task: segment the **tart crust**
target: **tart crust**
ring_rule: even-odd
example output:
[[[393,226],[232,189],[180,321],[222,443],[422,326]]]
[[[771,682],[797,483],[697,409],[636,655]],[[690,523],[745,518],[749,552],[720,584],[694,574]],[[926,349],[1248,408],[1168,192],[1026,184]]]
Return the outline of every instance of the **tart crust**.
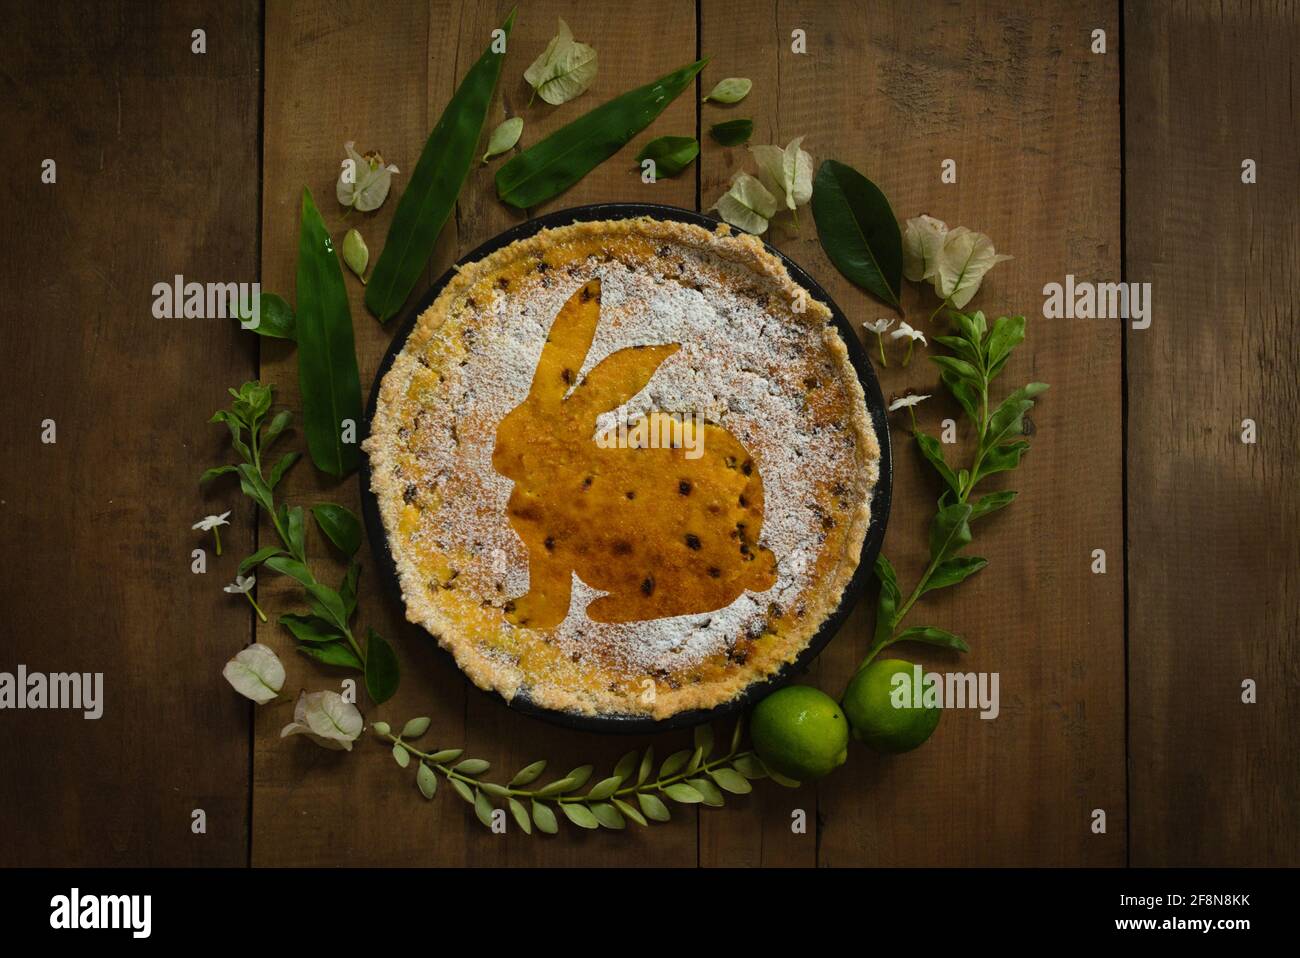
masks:
[[[461,267],[418,322],[381,384],[376,411],[364,448],[409,619],[437,637],[472,681],[509,699],[521,694],[540,707],[578,713],[666,718],[679,712],[721,705],[796,658],[836,608],[860,558],[881,456],[860,385],[828,308],[801,289],[757,238],[678,222],[637,218],[581,223],[545,230]],[[765,487],[763,537],[755,545],[775,554],[776,583],[762,593],[746,592],[724,608],[630,622],[591,621],[584,610],[597,593],[574,575],[574,602],[560,627],[541,629],[511,622],[512,600],[528,583],[528,550],[505,515],[514,483],[491,467],[501,419],[524,400],[558,305],[593,279],[604,283],[603,316],[581,373],[620,347],[672,342],[682,346],[621,411],[626,415],[707,412],[709,422],[729,431],[748,447]]]

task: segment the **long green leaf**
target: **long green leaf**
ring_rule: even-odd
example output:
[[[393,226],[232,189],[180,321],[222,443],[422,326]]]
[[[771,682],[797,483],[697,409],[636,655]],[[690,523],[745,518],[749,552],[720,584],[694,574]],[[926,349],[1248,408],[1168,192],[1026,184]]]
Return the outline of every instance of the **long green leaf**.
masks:
[[[495,52],[490,44],[464,77],[429,136],[397,206],[385,244],[368,283],[365,298],[366,307],[383,323],[399,312],[427,264],[438,237],[457,200],[465,180],[477,156],[477,147],[506,54]],[[513,9],[501,27],[508,39],[516,15]]]
[[[499,198],[509,205],[521,209],[535,206],[560,194],[613,154],[653,120],[686,88],[707,62],[707,58],[682,67],[646,85],[630,91],[597,107],[506,162],[497,171],[495,181]]]
[[[390,644],[371,628],[368,632],[365,667],[365,684],[370,697],[377,705],[387,701],[397,690],[400,679],[400,668],[395,654]]]
[[[361,464],[357,441],[343,442],[345,422],[351,421],[353,430],[359,429],[362,418],[362,402],[351,315],[341,264],[309,189],[304,188],[297,274],[297,330],[299,383],[303,406],[303,421],[309,452],[317,468],[338,478],[353,472]]]
[[[887,199],[875,184],[853,168],[833,160],[826,160],[820,166],[815,178],[811,204],[820,242],[828,256],[840,272],[853,282],[887,304],[898,308],[902,270],[902,243],[898,223]]]

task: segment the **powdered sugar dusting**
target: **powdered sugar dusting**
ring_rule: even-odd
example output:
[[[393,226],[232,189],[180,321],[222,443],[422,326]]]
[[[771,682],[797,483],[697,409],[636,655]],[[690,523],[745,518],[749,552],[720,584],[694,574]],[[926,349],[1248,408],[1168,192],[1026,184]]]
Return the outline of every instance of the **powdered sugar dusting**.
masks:
[[[592,654],[632,676],[674,672],[726,651],[738,636],[760,631],[772,603],[789,608],[808,587],[825,517],[817,502],[817,485],[854,475],[854,448],[839,429],[817,424],[808,409],[808,377],[825,361],[807,348],[817,335],[813,326],[796,322],[767,303],[776,288],[739,265],[698,249],[672,248],[681,261],[678,276],[662,276],[593,258],[566,270],[535,276],[476,305],[477,315],[466,325],[464,362],[448,367],[436,401],[422,411],[420,428],[406,440],[419,463],[413,481],[437,492],[437,507],[423,512],[413,542],[471,558],[456,568],[456,588],[497,606],[528,591],[527,551],[506,518],[513,483],[492,469],[496,426],[526,395],[551,322],[570,295],[592,277],[602,280],[602,318],[580,376],[615,351],[630,346],[678,343],[682,347],[662,364],[647,386],[623,407],[601,416],[601,427],[623,411],[632,419],[651,410],[704,416],[729,430],[752,454],[765,488],[761,544],[777,556],[777,583],[764,593],[744,593],[723,610],[624,624],[595,623],[586,617],[584,607],[599,594],[575,576],[570,609],[562,624],[547,637],[572,659]]]

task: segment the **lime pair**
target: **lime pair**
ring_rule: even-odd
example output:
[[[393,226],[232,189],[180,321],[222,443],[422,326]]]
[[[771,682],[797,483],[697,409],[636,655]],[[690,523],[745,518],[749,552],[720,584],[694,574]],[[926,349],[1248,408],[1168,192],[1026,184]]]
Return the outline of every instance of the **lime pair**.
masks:
[[[853,677],[840,704],[819,690],[806,686],[789,686],[769,696],[756,707],[751,718],[751,735],[755,751],[769,769],[799,781],[811,781],[822,777],[846,761],[849,735],[881,752],[900,753],[916,748],[932,734],[940,719],[940,709],[895,705],[896,675],[905,675],[910,682],[913,672],[913,663],[895,659],[875,660]]]

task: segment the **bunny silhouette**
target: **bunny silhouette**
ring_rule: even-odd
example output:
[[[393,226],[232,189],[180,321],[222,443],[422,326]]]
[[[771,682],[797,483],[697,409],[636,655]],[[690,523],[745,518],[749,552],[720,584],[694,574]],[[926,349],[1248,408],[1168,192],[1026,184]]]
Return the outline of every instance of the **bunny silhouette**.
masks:
[[[619,623],[706,612],[726,607],[745,591],[764,592],[775,583],[776,559],[759,541],[763,516],[763,487],[757,466],[740,441],[720,425],[683,420],[677,446],[604,448],[595,441],[597,415],[622,405],[646,386],[662,362],[680,349],[679,343],[619,349],[595,366],[581,382],[574,382],[590,348],[600,319],[601,283],[595,278],[576,291],[558,312],[541,353],[527,398],[499,422],[492,459],[495,470],[516,483],[508,502],[508,521],[528,549],[530,591],[505,604],[506,616],[515,624],[541,629],[558,627],[569,611],[573,572],[591,587],[606,593],[586,606],[587,617],[596,622]],[[653,427],[667,414],[651,413]]]

